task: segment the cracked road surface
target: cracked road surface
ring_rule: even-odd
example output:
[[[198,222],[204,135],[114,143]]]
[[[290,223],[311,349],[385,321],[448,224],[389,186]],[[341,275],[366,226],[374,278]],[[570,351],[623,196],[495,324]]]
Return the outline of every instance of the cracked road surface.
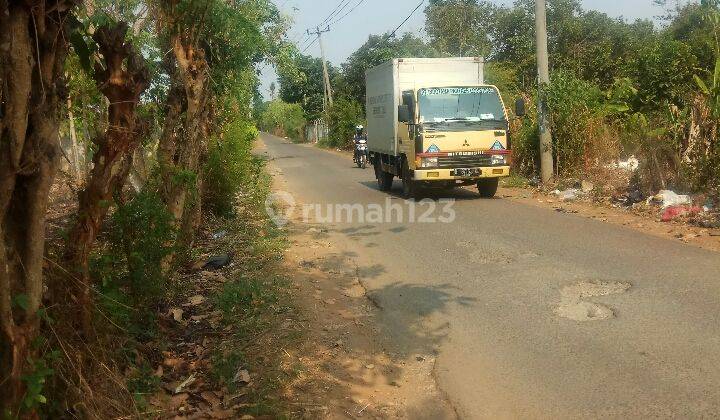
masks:
[[[455,221],[448,223],[373,222],[312,219],[324,228],[336,251],[353,259],[359,277],[373,302],[381,308],[378,321],[383,333],[392,338],[393,351],[413,358],[417,354],[435,355],[434,375],[440,388],[462,418],[688,417],[720,417],[720,254],[649,235],[623,227],[501,199],[483,200],[470,190],[458,189],[442,195],[454,199]],[[298,206],[318,203],[324,211],[307,214],[327,217],[326,204],[404,205],[397,180],[391,195],[378,191],[371,168],[363,170],[354,167],[350,157],[262,134],[265,152],[281,173]],[[441,203],[430,216],[443,217]]]

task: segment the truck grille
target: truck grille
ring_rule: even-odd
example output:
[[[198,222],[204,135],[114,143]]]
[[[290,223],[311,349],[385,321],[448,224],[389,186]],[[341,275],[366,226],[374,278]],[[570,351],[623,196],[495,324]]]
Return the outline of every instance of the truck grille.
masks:
[[[438,168],[461,168],[484,167],[491,166],[491,155],[472,155],[470,156],[450,156],[438,157]]]

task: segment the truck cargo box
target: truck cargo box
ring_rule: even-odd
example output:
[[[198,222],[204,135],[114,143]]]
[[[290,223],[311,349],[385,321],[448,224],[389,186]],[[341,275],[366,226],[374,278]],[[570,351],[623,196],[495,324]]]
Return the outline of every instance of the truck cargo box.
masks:
[[[464,57],[462,58],[401,58],[392,60],[368,70],[366,74],[366,104],[368,147],[371,152],[383,153],[396,156],[398,152],[398,107],[401,103],[401,95],[403,91],[410,90],[416,91],[422,87],[447,87],[480,85],[484,83],[483,58]]]

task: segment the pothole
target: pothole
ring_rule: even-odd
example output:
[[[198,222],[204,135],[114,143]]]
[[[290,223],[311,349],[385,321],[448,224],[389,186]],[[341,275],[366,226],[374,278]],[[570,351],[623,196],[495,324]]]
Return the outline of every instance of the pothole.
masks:
[[[470,258],[475,262],[481,264],[510,264],[514,262],[514,258],[507,254],[501,251],[495,250],[478,250],[470,253]]]
[[[608,319],[614,317],[614,313],[612,309],[604,305],[593,302],[586,301],[587,298],[619,294],[623,293],[630,289],[631,284],[622,282],[579,282],[579,283],[565,287],[560,291],[561,297],[560,304],[553,310],[557,315],[562,317],[580,322],[592,321]]]

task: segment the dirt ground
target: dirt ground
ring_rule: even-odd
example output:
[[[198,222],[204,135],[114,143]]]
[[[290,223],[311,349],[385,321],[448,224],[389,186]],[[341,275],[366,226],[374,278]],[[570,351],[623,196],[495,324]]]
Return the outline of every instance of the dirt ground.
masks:
[[[529,188],[501,188],[498,193],[498,197],[540,207],[553,208],[557,211],[576,214],[579,216],[594,219],[599,221],[624,226],[648,234],[669,239],[678,240],[693,246],[714,251],[720,251],[720,229],[710,229],[688,224],[686,220],[680,219],[676,221],[668,222],[660,221],[660,210],[659,206],[636,210],[609,206],[604,203],[597,203],[587,200],[581,200],[569,202],[562,202],[555,196],[543,193],[538,190]]]

